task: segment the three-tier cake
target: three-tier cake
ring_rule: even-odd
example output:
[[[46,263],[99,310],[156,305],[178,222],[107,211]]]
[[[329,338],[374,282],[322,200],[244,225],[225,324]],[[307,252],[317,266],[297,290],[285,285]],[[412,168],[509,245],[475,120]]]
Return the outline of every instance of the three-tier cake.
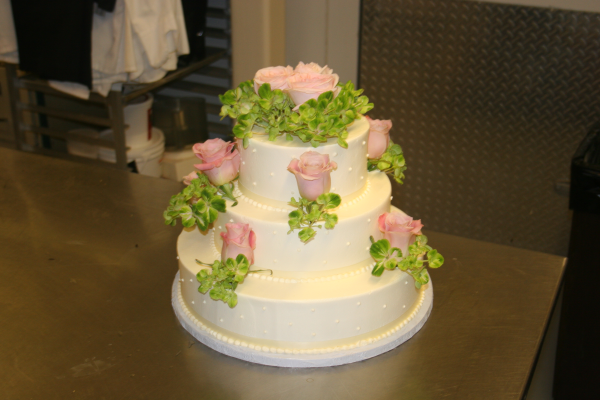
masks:
[[[384,228],[386,215],[404,219],[405,214],[391,206],[391,184],[384,167],[370,169],[370,120],[356,113],[339,136],[319,139],[318,146],[301,135],[271,134],[268,127],[253,126],[252,133],[238,131],[236,145],[225,150],[208,149],[215,155],[220,151],[240,170],[228,191],[208,173],[223,165],[200,151],[198,156],[204,163],[201,167],[222,196],[226,206],[215,205],[219,215],[209,225],[185,227],[178,240],[179,272],[173,286],[173,306],[183,326],[201,342],[214,349],[234,357],[267,365],[304,367],[337,365],[369,358],[389,350],[412,337],[423,325],[432,308],[432,287],[427,275],[425,284],[415,284],[415,275],[387,265],[382,273],[385,261],[394,258],[374,259],[372,247],[376,240],[387,238],[401,250],[405,257],[410,253],[409,247],[420,233],[420,225],[413,229]],[[216,260],[224,263],[233,248],[232,258],[243,253],[250,266],[228,290],[236,295],[234,304],[201,286],[202,278],[211,273],[211,263]],[[313,202],[307,211],[322,203],[320,193],[336,193],[342,201],[322,209],[323,218],[299,235],[292,222],[297,205],[291,198]],[[311,200],[310,190],[299,183],[304,177],[313,188],[316,180],[311,174],[321,161],[327,165],[325,180]],[[307,111],[299,109],[288,92],[293,85],[286,81],[283,92],[290,108],[297,108],[283,116]],[[403,245],[393,243],[393,235],[399,233],[406,239]],[[309,104],[315,105],[325,97],[318,93]],[[334,213],[336,221],[325,227],[325,222]],[[269,96],[256,88],[255,92],[261,99]],[[333,89],[328,101],[333,102],[337,95]],[[318,157],[322,161],[306,160],[307,156]],[[242,250],[237,250],[228,243],[237,243]],[[290,130],[291,123],[278,125]],[[192,204],[200,197],[190,195]],[[272,80],[269,89],[276,91]],[[391,148],[386,141],[383,150]],[[374,272],[381,265],[381,272]]]

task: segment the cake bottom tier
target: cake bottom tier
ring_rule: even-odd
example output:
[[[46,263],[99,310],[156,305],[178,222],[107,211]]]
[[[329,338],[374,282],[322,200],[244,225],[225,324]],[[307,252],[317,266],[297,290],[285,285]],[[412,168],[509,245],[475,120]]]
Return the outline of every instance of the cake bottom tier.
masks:
[[[335,341],[312,343],[306,347],[306,343],[290,343],[255,339],[236,334],[216,326],[200,316],[186,304],[182,294],[182,280],[178,271],[172,289],[172,303],[175,313],[183,327],[198,340],[209,347],[226,355],[254,363],[283,367],[321,367],[347,364],[371,358],[393,349],[411,338],[422,328],[429,316],[433,305],[433,291],[431,282],[421,288],[418,300],[409,313],[386,325],[369,333]]]

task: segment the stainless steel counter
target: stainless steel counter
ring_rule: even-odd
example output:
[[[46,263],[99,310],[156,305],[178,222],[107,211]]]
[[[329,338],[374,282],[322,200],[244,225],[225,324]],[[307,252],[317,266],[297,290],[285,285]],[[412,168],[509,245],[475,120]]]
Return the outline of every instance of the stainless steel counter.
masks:
[[[375,358],[345,366],[316,369],[287,369],[257,365],[224,356],[196,342],[179,324],[171,307],[170,289],[177,267],[175,244],[180,229],[163,225],[162,212],[171,196],[182,188],[178,183],[0,148],[0,398],[9,400],[34,399],[287,399],[519,399],[524,395],[563,272],[565,258],[426,231],[431,243],[446,257],[446,265],[432,273],[434,284],[434,307],[428,322],[416,336],[396,349]]]

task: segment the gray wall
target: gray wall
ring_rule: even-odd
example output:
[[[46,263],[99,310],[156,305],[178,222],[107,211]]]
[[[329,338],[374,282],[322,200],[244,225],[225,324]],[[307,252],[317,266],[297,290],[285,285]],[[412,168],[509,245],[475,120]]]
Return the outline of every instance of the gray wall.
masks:
[[[570,159],[578,144],[592,124],[600,118],[600,14],[499,4],[443,0],[363,0],[360,83],[375,106],[370,116],[393,120],[393,139],[403,146],[408,166],[406,184],[394,187],[394,203],[413,217],[422,218],[426,228],[472,238],[557,254],[567,254],[570,222],[568,198],[554,190],[558,182],[569,178]]]

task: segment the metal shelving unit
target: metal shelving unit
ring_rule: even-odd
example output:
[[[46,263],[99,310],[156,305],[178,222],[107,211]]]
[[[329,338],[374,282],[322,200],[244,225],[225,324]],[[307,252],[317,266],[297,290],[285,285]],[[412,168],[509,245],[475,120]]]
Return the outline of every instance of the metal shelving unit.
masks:
[[[11,109],[12,117],[11,121],[15,137],[16,148],[88,163],[100,163],[120,169],[127,169],[127,148],[125,144],[125,126],[123,114],[123,107],[129,101],[146,93],[163,87],[170,84],[182,86],[179,80],[229,55],[227,49],[207,48],[207,56],[203,59],[168,74],[162,80],[142,85],[125,85],[124,92],[111,91],[107,97],[92,92],[86,103],[103,106],[106,110],[106,117],[99,117],[38,104],[34,101],[21,101],[18,90],[25,90],[31,93],[39,93],[78,100],[69,94],[56,90],[49,86],[47,82],[30,75],[17,77],[17,66],[13,64],[5,64],[7,75],[7,88],[9,100],[12,105]],[[37,146],[31,149],[25,146],[26,140],[25,136],[28,132],[55,138],[72,140],[114,149],[116,154],[116,164],[111,164],[100,160],[88,159]],[[54,129],[42,126],[39,122],[39,116],[48,116],[93,126],[112,129],[115,141],[92,138],[66,131]],[[31,123],[27,123],[23,117],[23,112],[29,112],[36,116]],[[198,90],[188,87],[189,83],[185,83],[186,90]],[[35,97],[29,96],[30,100]],[[208,71],[214,70],[210,67]]]

